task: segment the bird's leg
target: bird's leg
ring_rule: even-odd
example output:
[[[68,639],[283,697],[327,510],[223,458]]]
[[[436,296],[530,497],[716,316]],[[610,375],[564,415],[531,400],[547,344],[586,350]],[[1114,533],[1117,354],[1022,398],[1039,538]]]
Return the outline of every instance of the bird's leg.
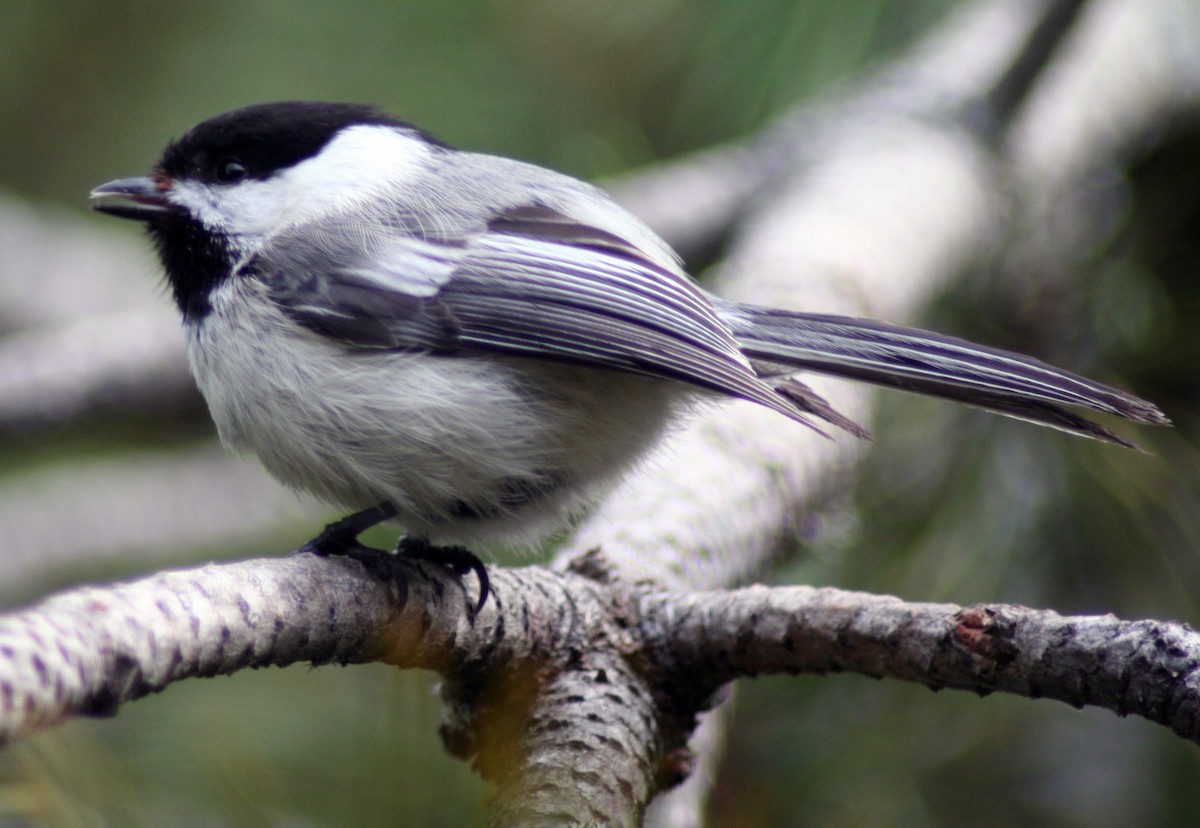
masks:
[[[357,512],[327,525],[318,536],[302,545],[298,551],[311,553],[324,557],[339,555],[355,560],[382,579],[395,578],[394,555],[385,550],[367,546],[357,539],[361,533],[396,516],[396,509],[391,503],[383,503]]]
[[[397,512],[391,503],[382,503],[378,505],[362,510],[327,525],[318,536],[304,544],[300,550],[322,556],[337,555],[344,555],[357,548],[370,549],[358,541],[358,536],[365,531],[396,516]],[[374,550],[386,554],[385,550]]]
[[[396,551],[400,555],[449,567],[460,578],[469,572],[473,572],[478,580],[480,589],[479,597],[473,609],[476,614],[482,609],[490,593],[490,581],[484,564],[475,554],[461,546],[438,546],[431,544],[427,539],[406,535],[399,539]]]

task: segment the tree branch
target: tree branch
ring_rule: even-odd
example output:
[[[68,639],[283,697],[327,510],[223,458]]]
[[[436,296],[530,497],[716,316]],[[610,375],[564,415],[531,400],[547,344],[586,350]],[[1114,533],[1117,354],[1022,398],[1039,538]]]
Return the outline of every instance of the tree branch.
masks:
[[[1200,633],[1185,624],[1155,621],[1124,621],[1112,616],[1063,616],[1054,612],[1001,604],[966,606],[904,602],[894,597],[811,587],[766,588],[759,586],[729,592],[656,595],[644,610],[647,616],[671,618],[668,646],[693,680],[700,674],[716,685],[733,678],[773,673],[852,673],[921,683],[933,689],[953,688],[985,694],[998,691],[1030,698],[1056,699],[1076,707],[1097,706],[1123,715],[1137,715],[1168,727],[1178,735],[1200,745]]]
[[[831,589],[756,586],[733,591],[673,592],[531,568],[492,571],[494,596],[478,617],[468,621],[471,597],[450,573],[435,566],[400,559],[395,582],[381,583],[350,561],[302,555],[166,573],[121,586],[78,589],[0,619],[0,740],[7,741],[74,715],[111,715],[122,705],[181,680],[299,662],[348,664],[382,660],[400,667],[436,670],[447,680],[442,693],[457,716],[442,731],[448,746],[498,784],[495,824],[552,824],[640,813],[652,794],[686,777],[693,761],[685,748],[697,714],[718,699],[720,687],[737,678],[772,673],[852,672],[985,693],[1000,691],[1140,715],[1200,744],[1200,634],[1185,625],[1147,621],[1127,622],[1108,616],[1076,617],[1006,605],[962,608]]]

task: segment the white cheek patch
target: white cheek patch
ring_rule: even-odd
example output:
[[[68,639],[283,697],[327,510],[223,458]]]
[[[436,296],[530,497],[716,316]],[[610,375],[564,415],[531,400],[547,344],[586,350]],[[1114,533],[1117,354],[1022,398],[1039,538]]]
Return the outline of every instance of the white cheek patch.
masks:
[[[381,190],[400,189],[418,179],[424,172],[431,148],[424,140],[390,126],[364,125],[345,129],[316,156],[301,162],[277,176],[289,195],[284,209],[287,223],[296,223],[351,206],[358,202],[371,199]]]
[[[263,180],[250,179],[229,185],[203,183],[186,179],[174,181],[170,199],[184,207],[205,226],[241,240],[243,248],[251,248],[279,229],[314,219],[376,197],[380,189],[398,188],[421,177],[431,148],[421,139],[388,126],[364,125],[345,129],[318,154]]]

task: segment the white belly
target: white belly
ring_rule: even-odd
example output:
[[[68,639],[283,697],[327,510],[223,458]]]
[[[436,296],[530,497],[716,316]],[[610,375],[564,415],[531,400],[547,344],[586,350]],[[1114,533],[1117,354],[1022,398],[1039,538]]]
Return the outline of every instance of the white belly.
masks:
[[[509,357],[472,357],[374,351],[352,348],[301,329],[265,300],[228,302],[224,291],[256,289],[252,280],[236,280],[213,296],[213,312],[189,331],[191,367],[226,446],[255,456],[282,482],[354,511],[387,501],[398,509],[397,521],[409,531],[440,542],[527,541],[540,537],[615,481],[657,437],[677,403],[693,395],[686,385],[608,371]]]

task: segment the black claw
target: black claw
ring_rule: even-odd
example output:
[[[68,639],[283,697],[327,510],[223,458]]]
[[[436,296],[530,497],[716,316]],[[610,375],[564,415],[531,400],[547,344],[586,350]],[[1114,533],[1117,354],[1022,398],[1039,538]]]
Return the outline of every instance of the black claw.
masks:
[[[435,546],[425,539],[405,536],[400,539],[396,552],[407,557],[449,567],[460,578],[470,572],[474,573],[479,583],[479,597],[473,609],[472,615],[478,614],[485,604],[490,593],[490,582],[484,563],[472,552],[462,546]]]

